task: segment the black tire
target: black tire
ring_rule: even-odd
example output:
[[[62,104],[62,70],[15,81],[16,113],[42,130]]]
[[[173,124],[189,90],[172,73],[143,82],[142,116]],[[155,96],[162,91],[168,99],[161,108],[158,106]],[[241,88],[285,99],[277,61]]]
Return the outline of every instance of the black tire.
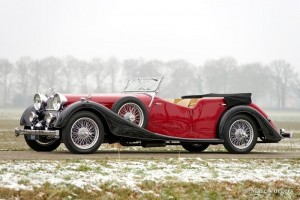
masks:
[[[231,153],[240,154],[249,153],[255,146],[257,141],[258,133],[256,125],[252,119],[249,116],[241,114],[240,115],[236,115],[229,119],[225,125],[224,130],[222,134],[222,138],[224,139],[224,147]]]
[[[134,97],[125,97],[118,100],[118,101],[114,103],[111,109],[112,111],[116,113],[120,116],[127,119],[129,121],[140,127],[145,128],[147,127],[148,121],[148,112],[146,107],[141,100],[138,99]],[[139,114],[137,115],[134,115],[134,114],[130,112],[121,113],[123,108],[124,109],[125,109],[123,106],[127,105],[125,104],[133,106],[138,112]],[[136,120],[139,115],[141,117],[137,119],[139,119],[143,121],[140,121]],[[127,117],[126,115],[125,117],[126,113],[128,114]],[[129,117],[132,116],[132,118]]]
[[[74,114],[69,120],[66,125],[63,129],[62,134],[63,141],[66,147],[70,152],[78,154],[88,154],[93,153],[98,150],[98,149],[104,140],[104,130],[103,125],[100,119],[94,114],[90,112],[86,111],[81,111]]]
[[[37,140],[29,140],[25,134],[24,137],[24,138],[28,146],[32,149],[38,152],[49,152],[53,151],[58,148],[58,147],[61,143],[61,140],[59,139],[48,139],[44,136],[39,136],[41,137]],[[27,129],[26,127],[23,129]]]
[[[207,149],[209,145],[210,144],[198,143],[182,143],[182,147],[186,150],[190,152],[199,153]]]

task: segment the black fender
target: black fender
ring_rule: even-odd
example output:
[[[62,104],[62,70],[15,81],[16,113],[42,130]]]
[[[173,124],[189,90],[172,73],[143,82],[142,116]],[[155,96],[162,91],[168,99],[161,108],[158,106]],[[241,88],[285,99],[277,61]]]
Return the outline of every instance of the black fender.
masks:
[[[20,119],[20,125],[23,126],[31,126],[31,122],[29,120],[29,114],[32,112],[36,112],[36,111],[33,104],[31,105],[25,109],[25,110],[22,115]]]
[[[101,120],[108,129],[104,131],[111,133],[116,136],[123,137],[141,139],[162,139],[162,138],[143,128],[137,126],[121,117],[106,107],[98,103],[91,101],[79,101],[72,104],[62,111],[56,121],[54,125],[55,129],[60,129],[64,127],[68,121],[71,116],[76,112],[83,111],[90,111],[96,114]]]
[[[228,120],[235,115],[240,114],[246,114],[253,118],[258,124],[264,136],[268,141],[273,142],[278,142],[283,138],[277,129],[273,127],[267,119],[259,112],[250,106],[240,105],[241,106],[237,106],[233,107],[224,113],[224,114],[219,121],[218,131],[218,135],[221,139],[222,137],[223,130]]]
[[[68,121],[71,116],[76,112],[81,111],[90,111],[96,114],[99,118],[104,119],[101,117],[104,117],[103,113],[107,112],[109,109],[102,105],[92,101],[78,101],[66,107],[64,110],[59,113],[58,117],[55,122],[54,127],[58,129],[60,129],[64,127]]]
[[[134,135],[135,134],[133,133],[146,131],[146,130],[135,125],[126,120],[115,113],[111,110],[104,106],[98,103],[91,101],[79,101],[72,104],[63,110],[59,115],[54,125],[54,128],[58,129],[62,129],[66,124],[70,118],[75,112],[84,111],[90,111],[97,115],[104,124],[106,133],[111,133],[117,136],[126,137],[130,137]]]

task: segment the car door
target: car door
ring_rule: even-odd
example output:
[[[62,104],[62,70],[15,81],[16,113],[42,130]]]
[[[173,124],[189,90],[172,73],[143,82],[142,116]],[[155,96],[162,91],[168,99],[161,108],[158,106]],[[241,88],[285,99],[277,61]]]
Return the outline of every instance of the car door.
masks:
[[[197,138],[202,139],[212,139],[216,138],[216,132],[218,124],[219,119],[226,109],[223,98],[204,98],[199,100],[197,104],[194,106],[192,111],[193,117],[193,126],[191,132],[192,135]]]
[[[172,103],[166,101],[160,98],[155,98],[150,112],[148,124],[148,130],[157,133],[169,136],[187,138],[191,137],[190,133],[192,128],[192,112],[190,108]]]

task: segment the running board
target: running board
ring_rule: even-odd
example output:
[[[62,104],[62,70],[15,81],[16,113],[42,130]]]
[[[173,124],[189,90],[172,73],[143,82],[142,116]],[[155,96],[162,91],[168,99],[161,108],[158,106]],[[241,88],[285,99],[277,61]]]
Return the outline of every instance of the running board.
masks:
[[[146,148],[147,147],[164,147],[167,145],[181,145],[181,142],[188,143],[195,143],[197,144],[201,143],[210,144],[223,144],[224,142],[224,140],[220,139],[212,139],[192,140],[188,139],[188,140],[168,141],[158,140],[150,141],[132,142],[121,142],[119,143],[123,146],[141,146]]]

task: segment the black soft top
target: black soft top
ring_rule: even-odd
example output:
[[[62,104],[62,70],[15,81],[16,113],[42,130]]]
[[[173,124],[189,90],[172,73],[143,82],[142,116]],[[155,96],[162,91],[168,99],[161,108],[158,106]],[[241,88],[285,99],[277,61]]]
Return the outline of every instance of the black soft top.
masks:
[[[212,93],[208,94],[198,95],[192,95],[184,96],[180,97],[183,99],[194,98],[214,97],[224,97],[226,103],[228,107],[230,107],[238,105],[247,105],[251,103],[252,102],[251,97],[252,94],[250,93],[244,93],[226,94],[221,94]]]

